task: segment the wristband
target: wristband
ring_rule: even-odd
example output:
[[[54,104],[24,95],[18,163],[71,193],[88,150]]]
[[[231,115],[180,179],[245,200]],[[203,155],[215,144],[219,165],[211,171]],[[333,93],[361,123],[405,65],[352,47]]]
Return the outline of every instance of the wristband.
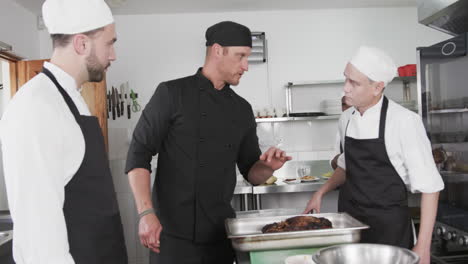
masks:
[[[150,214],[155,214],[155,212],[153,208],[150,208],[144,211],[138,215],[139,217],[140,220],[143,216]]]

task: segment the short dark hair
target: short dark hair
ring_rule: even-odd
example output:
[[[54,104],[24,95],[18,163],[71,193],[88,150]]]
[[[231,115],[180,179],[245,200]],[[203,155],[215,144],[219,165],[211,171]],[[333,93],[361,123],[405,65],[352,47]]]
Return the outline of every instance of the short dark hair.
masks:
[[[67,46],[70,42],[73,36],[78,34],[52,34],[50,35],[53,43],[53,48],[61,48]],[[96,29],[82,33],[80,33],[92,38],[93,36],[104,29],[104,27],[103,27]]]

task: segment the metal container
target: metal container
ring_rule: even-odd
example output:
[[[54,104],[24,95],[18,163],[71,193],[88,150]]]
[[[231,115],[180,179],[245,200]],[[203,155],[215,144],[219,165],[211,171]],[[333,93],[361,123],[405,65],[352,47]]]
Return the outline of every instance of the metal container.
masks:
[[[318,264],[373,264],[377,263],[382,264],[415,264],[419,263],[419,256],[415,253],[407,249],[394,246],[375,244],[344,244],[342,245],[338,245],[325,248],[318,251],[313,255],[313,261]]]
[[[315,217],[324,217],[331,221],[333,228],[329,229],[324,229],[301,231],[273,233],[262,234],[261,230],[263,226],[276,222],[284,221],[288,218],[301,215],[306,216],[312,216],[302,214],[277,216],[238,218],[230,218],[225,221],[225,225],[228,237],[231,239],[233,247],[239,251],[251,251],[270,250],[300,248],[308,248],[332,245],[337,244],[359,242],[361,230],[369,228],[369,227],[345,213],[324,213],[322,214],[314,214]]]

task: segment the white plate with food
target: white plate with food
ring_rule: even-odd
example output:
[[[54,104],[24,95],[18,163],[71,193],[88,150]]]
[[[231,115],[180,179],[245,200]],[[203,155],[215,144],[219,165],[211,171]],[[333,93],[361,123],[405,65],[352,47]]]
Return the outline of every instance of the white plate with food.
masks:
[[[334,174],[333,173],[332,171],[325,173],[320,176],[326,180],[330,178],[332,178],[330,177]]]
[[[306,175],[306,176],[301,177],[301,182],[312,182],[319,181],[320,179],[319,177],[310,175]]]

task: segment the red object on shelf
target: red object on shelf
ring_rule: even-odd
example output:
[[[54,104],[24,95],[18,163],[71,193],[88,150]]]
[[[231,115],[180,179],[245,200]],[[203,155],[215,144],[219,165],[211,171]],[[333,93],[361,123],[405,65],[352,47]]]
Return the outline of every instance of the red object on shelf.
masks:
[[[415,76],[417,75],[416,64],[410,64],[405,66],[407,67],[406,70],[407,76]]]
[[[398,67],[398,73],[400,77],[404,77],[406,73],[405,70],[405,66],[400,66],[402,67]]]
[[[398,68],[398,73],[400,77],[416,76],[417,73],[416,68],[416,64],[407,64],[409,65],[402,66]]]

